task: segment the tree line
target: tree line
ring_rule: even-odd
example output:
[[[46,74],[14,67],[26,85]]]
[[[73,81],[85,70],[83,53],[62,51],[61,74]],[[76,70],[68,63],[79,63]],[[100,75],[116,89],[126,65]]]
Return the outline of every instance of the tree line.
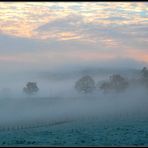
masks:
[[[108,80],[106,80],[99,85],[99,89],[106,93],[113,92],[117,92],[115,93],[122,92],[123,92],[129,87],[130,83],[125,77],[119,74],[114,74],[110,76]],[[75,90],[80,93],[92,93],[97,87],[94,80],[91,76],[87,75],[83,76],[83,77],[76,81],[75,86]],[[140,72],[139,77],[135,81],[139,82],[146,88],[148,88],[148,70],[145,66]],[[38,92],[39,90],[39,89],[36,82],[28,82],[24,88],[23,87],[23,92],[24,92],[29,95],[32,95]]]
[[[129,86],[131,82],[128,79],[123,76],[119,74],[114,74],[110,76],[108,80],[106,80],[100,84],[98,85],[99,89],[106,93],[112,92],[121,93],[119,92],[124,92]],[[79,92],[86,93],[90,93],[94,91],[97,87],[96,88],[95,82],[92,77],[91,77],[87,75],[88,76],[85,76],[81,78],[76,82],[75,89]],[[139,76],[139,77],[135,79],[136,82],[141,85],[148,89],[148,69],[145,67],[140,71]]]

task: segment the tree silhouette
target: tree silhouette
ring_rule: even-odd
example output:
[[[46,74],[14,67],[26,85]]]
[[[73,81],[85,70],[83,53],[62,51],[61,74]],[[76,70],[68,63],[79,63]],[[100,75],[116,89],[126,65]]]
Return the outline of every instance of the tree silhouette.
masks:
[[[75,85],[75,89],[79,92],[85,93],[89,93],[93,92],[93,91],[95,88],[95,83],[93,79],[89,76],[87,76],[89,75],[85,76],[81,78],[77,81]]]
[[[148,78],[148,70],[145,66],[141,71],[142,77],[144,78]]]
[[[31,95],[38,92],[39,88],[37,86],[36,82],[29,82],[25,85],[27,86],[23,88],[23,91],[27,94]]]
[[[141,71],[141,81],[144,86],[148,87],[148,70],[145,66]]]
[[[110,76],[110,78],[108,82],[104,82],[100,87],[100,89],[104,90],[104,92],[114,91],[117,92],[121,92],[125,90],[128,86],[128,84],[129,86],[128,81],[125,80],[125,78],[118,74],[117,74]]]

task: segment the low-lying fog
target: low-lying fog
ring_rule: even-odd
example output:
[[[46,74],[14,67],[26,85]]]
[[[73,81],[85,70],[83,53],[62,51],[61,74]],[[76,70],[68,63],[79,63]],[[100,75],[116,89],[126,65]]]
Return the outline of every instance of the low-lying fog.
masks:
[[[48,72],[44,73],[31,73],[23,75],[23,73],[9,75],[1,76],[0,93],[0,125],[8,124],[23,123],[30,121],[50,120],[57,119],[55,120],[65,119],[79,118],[96,115],[101,118],[113,118],[114,116],[118,116],[122,114],[127,115],[131,114],[135,115],[139,113],[146,115],[147,111],[148,111],[147,107],[148,101],[147,96],[148,94],[146,89],[140,86],[130,86],[125,92],[119,93],[109,92],[111,93],[104,93],[101,89],[97,88],[91,93],[84,94],[76,91],[75,86],[76,81],[85,75],[90,75],[94,80],[96,84],[101,84],[101,80],[108,80],[110,75],[115,72],[110,70],[99,73],[99,69],[94,72],[89,71],[68,73],[63,74],[57,73],[57,75],[53,73],[48,75]],[[23,88],[26,86],[27,82],[36,82],[39,90],[36,94],[32,95],[28,95],[23,92]],[[132,71],[134,70],[121,70],[116,73],[122,74],[123,76],[131,78],[131,74],[133,74],[133,78],[137,73],[138,75],[138,70]]]

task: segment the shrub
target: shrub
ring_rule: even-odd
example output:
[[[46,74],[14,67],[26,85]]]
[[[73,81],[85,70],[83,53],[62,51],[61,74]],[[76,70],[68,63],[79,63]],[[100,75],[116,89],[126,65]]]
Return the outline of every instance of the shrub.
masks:
[[[38,92],[39,88],[37,86],[36,82],[29,82],[25,85],[27,86],[23,88],[23,90],[25,93],[30,95]]]
[[[95,87],[95,83],[93,79],[89,76],[85,76],[81,78],[76,82],[75,87],[75,89],[79,92],[86,93],[90,93],[94,91]]]

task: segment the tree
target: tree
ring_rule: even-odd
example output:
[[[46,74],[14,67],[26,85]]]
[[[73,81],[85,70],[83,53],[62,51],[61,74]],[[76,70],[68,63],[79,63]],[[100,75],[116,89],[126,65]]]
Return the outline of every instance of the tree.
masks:
[[[128,82],[125,80],[125,78],[117,74],[118,75],[112,75],[110,78],[111,86],[113,86],[113,88],[117,91],[121,91],[125,90],[128,86]]]
[[[144,86],[148,87],[148,70],[145,66],[141,71],[141,81]]]
[[[39,88],[37,86],[36,82],[29,82],[25,85],[27,86],[23,88],[23,91],[27,94],[31,95],[38,92]]]
[[[104,91],[105,92],[109,92],[111,89],[111,84],[108,82],[103,82],[101,86],[100,85],[100,89]]]
[[[141,71],[142,77],[144,78],[148,78],[148,70],[145,66]]]
[[[128,84],[129,86],[128,81],[126,81],[124,77],[123,77],[118,74],[110,76],[109,82],[104,82],[100,87],[100,89],[104,90],[104,92],[113,91],[117,92],[121,92],[125,90],[128,86]]]
[[[93,91],[95,88],[95,83],[93,79],[89,76],[87,76],[89,75],[85,76],[81,78],[77,81],[75,85],[75,89],[79,92],[85,93],[89,93],[93,92]]]

